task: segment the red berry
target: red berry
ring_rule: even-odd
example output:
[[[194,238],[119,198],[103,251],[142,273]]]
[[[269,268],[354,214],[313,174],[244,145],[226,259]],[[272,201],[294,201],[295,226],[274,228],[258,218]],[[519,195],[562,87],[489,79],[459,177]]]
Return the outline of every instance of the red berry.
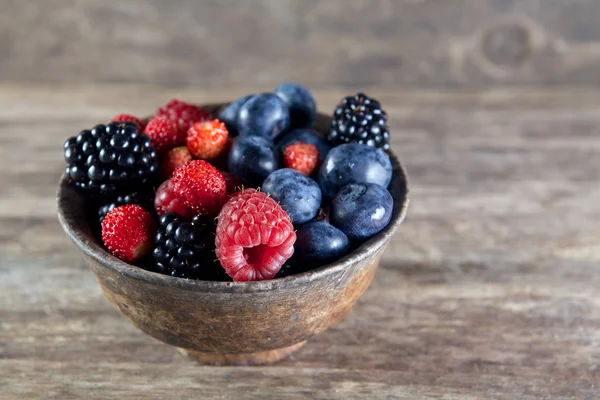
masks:
[[[129,204],[115,208],[107,214],[102,223],[102,239],[105,245],[112,254],[124,261],[130,263],[137,261],[149,253],[153,247],[153,239],[156,232],[155,224],[151,214],[138,205]]]
[[[161,176],[165,179],[169,179],[172,175],[175,169],[183,165],[188,162],[193,160],[193,158],[189,151],[187,147],[183,146],[179,146],[170,150],[162,156],[160,163]]]
[[[186,103],[177,99],[173,99],[158,110],[155,116],[158,117],[163,117],[177,122],[180,129],[185,137],[189,128],[191,128],[194,122],[209,120],[211,117],[210,113],[202,108],[192,104]]]
[[[216,254],[227,273],[235,281],[251,281],[272,279],[294,252],[294,245],[296,238],[293,226],[288,215],[274,200],[263,193],[252,189],[246,189],[232,195],[219,213],[216,235]]]
[[[229,195],[234,193],[243,189],[243,181],[238,177],[231,174],[227,172],[221,171],[222,174],[225,180],[227,189],[227,194]]]
[[[310,176],[317,169],[319,158],[319,153],[317,147],[312,144],[297,142],[286,147],[283,154],[284,165],[287,167],[298,171],[305,175]]]
[[[189,162],[175,170],[172,177],[173,189],[176,194],[183,200],[186,206],[198,214],[211,215],[217,215],[226,199],[227,192],[225,179],[218,169],[207,162],[202,160],[195,160]]]
[[[119,114],[113,118],[111,122],[133,122],[137,124],[140,130],[140,132],[143,131],[146,125],[145,121],[141,119],[131,115],[127,114]]]
[[[145,134],[149,136],[156,151],[159,152],[165,151],[175,147],[180,146],[185,144],[185,135],[182,134],[175,122],[165,118],[154,118],[149,121],[144,131]]]
[[[160,185],[156,192],[155,200],[154,204],[157,214],[161,216],[167,213],[175,213],[186,219],[191,219],[195,214],[192,210],[185,205],[183,200],[173,191],[173,187],[171,179],[168,179]]]
[[[216,119],[210,121],[196,122],[188,131],[186,140],[188,149],[194,157],[201,159],[210,161],[216,159],[226,151],[228,146],[228,132],[225,124]]]

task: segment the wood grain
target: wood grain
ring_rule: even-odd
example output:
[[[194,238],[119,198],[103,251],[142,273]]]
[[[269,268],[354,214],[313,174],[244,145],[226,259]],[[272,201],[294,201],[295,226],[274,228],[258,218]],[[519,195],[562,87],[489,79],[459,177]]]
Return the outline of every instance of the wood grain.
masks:
[[[371,94],[381,99],[392,118],[393,146],[411,177],[411,204],[407,218],[389,248],[372,285],[347,319],[327,332],[312,338],[293,358],[275,366],[253,368],[205,367],[136,330],[108,304],[78,251],[61,232],[55,216],[54,192],[62,170],[61,147],[64,138],[122,111],[145,114],[175,95],[199,102],[227,100],[246,92],[249,88],[200,91],[159,87],[94,85],[52,87],[0,86],[0,339],[0,399],[140,398],[301,399],[597,399],[600,395],[600,267],[600,184],[600,91],[509,90],[467,93],[375,89]],[[344,92],[315,90],[321,110],[329,111]]]
[[[136,0],[50,0],[40,1],[0,0],[0,82],[26,82],[83,83],[96,82],[195,85],[204,88],[232,87],[250,82],[272,86],[286,80],[299,81],[319,87],[365,87],[375,85],[484,88],[489,86],[570,84],[583,86],[600,83],[600,26],[597,22],[600,11],[600,2],[589,0],[460,0],[449,1],[421,0]]]

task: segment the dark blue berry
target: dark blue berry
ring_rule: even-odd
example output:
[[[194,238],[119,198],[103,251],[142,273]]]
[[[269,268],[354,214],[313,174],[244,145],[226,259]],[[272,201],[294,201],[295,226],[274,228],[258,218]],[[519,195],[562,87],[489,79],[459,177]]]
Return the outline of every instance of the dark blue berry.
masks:
[[[300,225],[309,221],[315,217],[319,211],[322,197],[320,188],[314,180],[293,169],[284,168],[271,173],[263,183],[261,190],[277,201],[288,214],[294,224]]]
[[[238,115],[240,108],[254,95],[247,95],[237,99],[231,103],[219,112],[217,118],[226,125],[230,137],[235,137],[238,133],[238,128],[237,121]]]
[[[297,239],[295,243],[295,257],[306,262],[309,262],[320,266],[336,260],[348,253],[350,246],[350,242],[347,236],[339,229],[331,225],[326,221],[315,221],[306,224],[299,228],[297,232]]]
[[[315,145],[318,149],[320,162],[324,160],[328,154],[331,148],[321,136],[311,129],[295,129],[284,134],[279,138],[276,144],[279,153],[282,154],[286,147],[297,142],[301,142]]]
[[[389,191],[380,185],[370,183],[368,184],[350,184],[345,187],[336,195],[332,201],[330,216],[331,223],[347,235],[349,239],[358,241],[367,239],[378,233],[388,225],[391,219],[393,210],[393,199]]]
[[[331,198],[345,186],[351,183],[375,183],[387,188],[392,178],[392,168],[390,160],[383,150],[368,146],[363,144],[352,143],[338,146],[332,149],[321,165],[318,176],[318,181],[324,196]]]
[[[230,173],[240,178],[250,185],[255,187],[261,184],[267,176],[279,167],[279,159],[272,147],[272,143],[266,139],[256,136],[250,136],[246,137],[239,137],[234,140],[229,154],[228,163],[228,168]]]
[[[263,93],[254,96],[243,104],[238,113],[237,123],[239,136],[260,136],[273,141],[280,133],[288,129],[290,124],[290,117],[289,108],[283,100],[274,94],[270,93]]]
[[[307,88],[301,85],[293,83],[284,83],[275,89],[275,94],[287,103],[289,107],[291,120],[290,127],[293,128],[306,128],[311,126],[316,119],[317,113],[315,99]]]

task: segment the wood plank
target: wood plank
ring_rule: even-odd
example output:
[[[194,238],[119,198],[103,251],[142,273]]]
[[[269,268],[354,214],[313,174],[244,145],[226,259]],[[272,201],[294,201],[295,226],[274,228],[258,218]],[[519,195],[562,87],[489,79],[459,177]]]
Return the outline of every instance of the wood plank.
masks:
[[[314,338],[291,359],[272,367],[244,368],[206,368],[138,331],[109,306],[77,250],[62,233],[55,218],[54,190],[62,168],[61,144],[66,136],[124,110],[144,115],[174,95],[197,101],[216,101],[235,97],[245,90],[202,91],[140,86],[0,87],[0,287],[0,386],[3,398],[191,398],[203,394],[203,398],[430,399],[597,399],[600,376],[600,270],[598,181],[600,165],[594,161],[600,150],[600,91],[516,90],[473,93],[373,90],[392,115],[393,147],[401,156],[411,178],[411,205],[407,219],[390,246],[372,286],[347,319],[327,332]],[[343,92],[315,90],[321,109],[331,109]]]
[[[485,88],[491,85],[544,85],[567,84],[586,86],[600,83],[600,31],[596,17],[600,11],[600,2],[578,0],[462,0],[452,1],[372,0],[258,0],[248,1],[220,0],[189,1],[132,0],[125,2],[114,0],[48,0],[41,2],[25,2],[18,0],[0,0],[0,80],[4,82],[102,82],[161,83],[216,88],[251,83],[274,85],[286,80],[294,80],[321,87],[366,87],[372,85]]]

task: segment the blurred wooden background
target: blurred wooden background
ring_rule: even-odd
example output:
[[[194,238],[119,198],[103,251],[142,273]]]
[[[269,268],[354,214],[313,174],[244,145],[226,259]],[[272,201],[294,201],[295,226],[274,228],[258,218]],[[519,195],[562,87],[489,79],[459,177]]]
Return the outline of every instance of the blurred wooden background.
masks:
[[[580,86],[600,84],[600,2],[593,0],[204,0],[46,0],[42,1],[0,0],[0,82],[75,83],[145,83],[175,85],[194,85],[199,88],[218,88],[260,84],[270,86],[285,80],[299,81],[313,87],[358,87],[379,86],[476,89],[500,86],[566,84]]]
[[[600,398],[600,142],[600,0],[0,0],[0,399],[187,399],[191,398],[248,399],[426,399],[595,400]],[[55,189],[64,164],[60,151],[65,138],[125,111],[144,116],[172,97],[198,102],[225,101],[257,90],[269,90],[283,81],[299,81],[313,90],[321,111],[330,112],[341,97],[361,89],[380,100],[389,113],[393,147],[409,172],[411,204],[406,218],[384,256],[372,286],[344,321],[308,342],[294,357],[272,367],[222,368],[203,366],[139,331],[110,307],[80,254],[62,232],[56,218]]]

